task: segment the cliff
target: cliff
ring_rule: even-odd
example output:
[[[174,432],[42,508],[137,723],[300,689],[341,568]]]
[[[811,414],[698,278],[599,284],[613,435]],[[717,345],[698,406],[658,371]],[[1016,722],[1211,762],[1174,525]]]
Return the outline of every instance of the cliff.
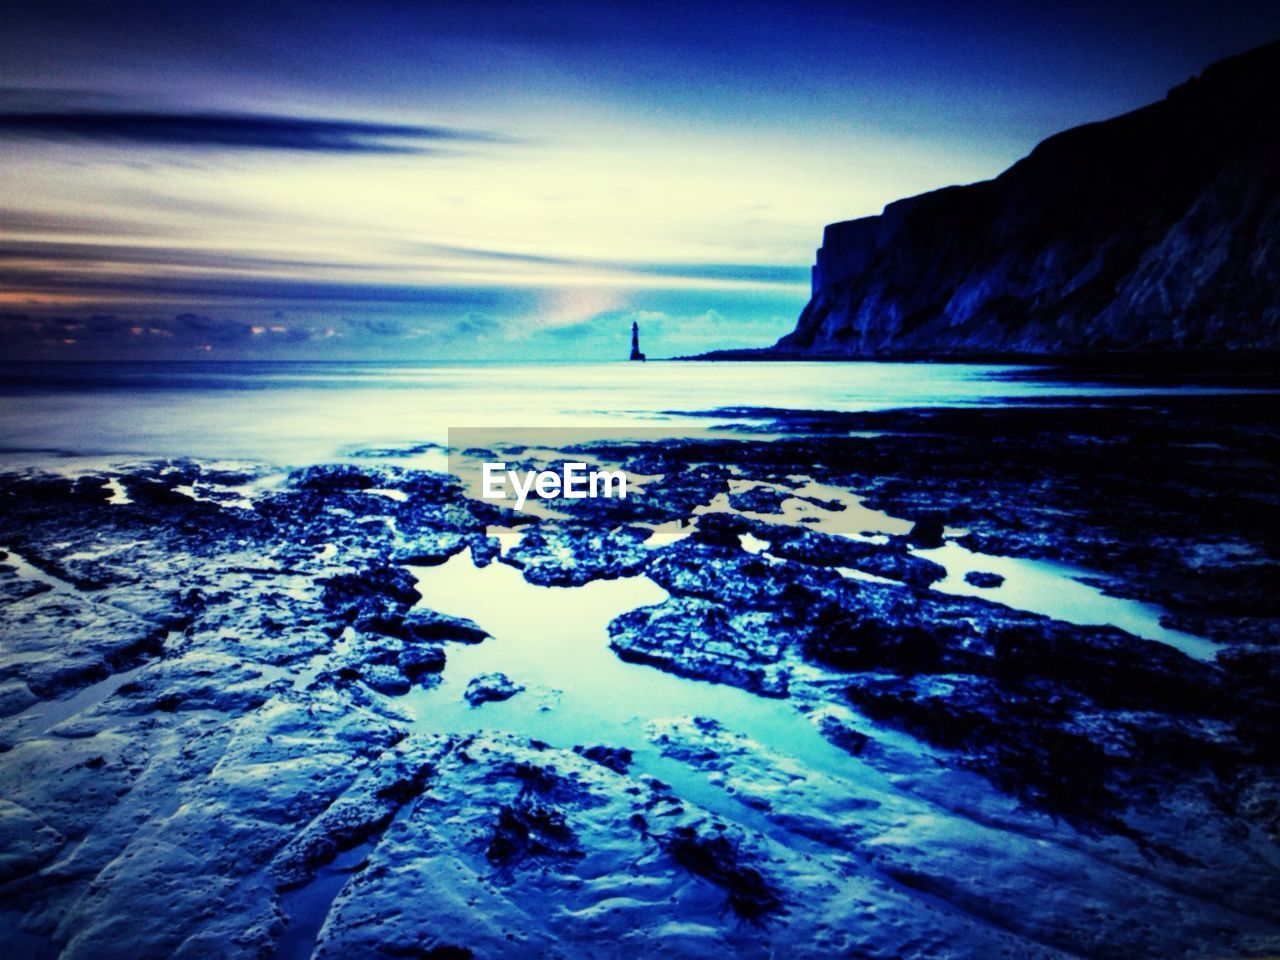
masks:
[[[1068,130],[1045,141],[994,180],[940,190],[889,204],[881,215],[828,225],[813,270],[813,294],[794,331],[777,342],[777,353],[833,357],[1045,355],[1280,349],[1280,95],[1280,41],[1213,65],[1159,102],[1120,117]]]

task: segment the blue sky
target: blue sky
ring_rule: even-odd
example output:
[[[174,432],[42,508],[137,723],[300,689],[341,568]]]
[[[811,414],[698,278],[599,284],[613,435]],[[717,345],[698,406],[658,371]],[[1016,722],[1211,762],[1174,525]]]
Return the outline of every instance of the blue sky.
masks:
[[[1216,59],[1280,36],[1280,9],[1274,3],[1036,4],[1021,3],[667,4],[359,3],[201,4],[179,1],[160,4],[44,3],[6,12],[0,43],[0,347],[11,358],[603,358],[626,353],[631,319],[640,321],[649,355],[666,356],[724,347],[766,345],[791,328],[807,297],[807,271],[824,223],[874,213],[901,196],[993,176],[1054,131],[1144,105]]]

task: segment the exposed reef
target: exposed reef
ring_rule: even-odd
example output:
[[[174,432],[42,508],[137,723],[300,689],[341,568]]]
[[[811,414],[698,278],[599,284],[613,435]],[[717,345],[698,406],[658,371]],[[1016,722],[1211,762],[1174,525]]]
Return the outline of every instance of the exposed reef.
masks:
[[[294,472],[267,484],[270,466],[233,472],[195,461],[164,461],[84,472],[37,469],[0,475],[0,932],[11,957],[700,956],[1274,956],[1280,949],[1280,607],[1275,400],[1256,398],[843,414],[719,411],[768,420],[767,435],[601,444],[586,452],[647,477],[643,497],[559,504],[580,514],[521,525],[438,474],[381,465],[376,458]],[[1125,629],[1052,604],[1055,590],[1124,624]]]

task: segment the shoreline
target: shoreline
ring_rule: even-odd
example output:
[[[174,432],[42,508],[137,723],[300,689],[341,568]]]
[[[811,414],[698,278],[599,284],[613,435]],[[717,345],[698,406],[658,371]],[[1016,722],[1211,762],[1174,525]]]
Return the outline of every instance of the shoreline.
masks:
[[[9,823],[25,837],[0,884],[29,938],[56,951],[73,916],[76,948],[164,952],[193,937],[354,955],[385,942],[447,944],[485,953],[511,943],[588,951],[604,937],[625,955],[674,912],[697,934],[664,943],[676,952],[828,954],[825,938],[865,928],[867,948],[890,954],[928,934],[979,955],[1052,951],[1086,941],[1109,953],[1242,952],[1247,943],[1280,942],[1271,909],[1280,881],[1261,853],[1277,834],[1274,676],[1280,651],[1274,581],[1276,399],[1183,396],[1131,403],[922,408],[854,413],[778,410],[770,435],[589,444],[575,453],[649,475],[644,498],[557,503],[574,518],[527,523],[465,497],[446,475],[396,465],[397,449],[378,447],[356,462],[311,466],[264,485],[259,467],[170,458],[64,475],[0,474],[0,625],[21,652],[0,677],[0,779]],[[859,910],[826,893],[854,882],[878,921],[858,928]],[[1049,865],[1062,896],[1028,905],[1024,891]],[[147,890],[163,890],[163,905],[141,921],[132,904]],[[388,912],[414,890],[420,910]],[[457,884],[480,910],[443,895]],[[650,891],[620,903],[611,889]]]
[[[1105,354],[1065,354],[990,352],[935,354],[918,353],[851,355],[818,355],[776,350],[767,347],[723,350],[664,358],[669,361],[754,362],[928,364],[953,365],[960,364],[1026,366],[1083,375],[1182,376],[1232,377],[1239,376],[1265,377],[1280,385],[1280,353],[1266,351],[1158,353],[1128,352]]]

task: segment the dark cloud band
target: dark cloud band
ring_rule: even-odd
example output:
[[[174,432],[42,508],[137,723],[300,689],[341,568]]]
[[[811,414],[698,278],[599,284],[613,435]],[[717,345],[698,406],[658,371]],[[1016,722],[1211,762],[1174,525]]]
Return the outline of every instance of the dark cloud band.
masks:
[[[341,153],[430,153],[441,144],[511,143],[513,139],[496,133],[432,126],[378,123],[361,121],[228,113],[171,113],[127,111],[0,112],[0,136],[195,148],[222,148]]]

